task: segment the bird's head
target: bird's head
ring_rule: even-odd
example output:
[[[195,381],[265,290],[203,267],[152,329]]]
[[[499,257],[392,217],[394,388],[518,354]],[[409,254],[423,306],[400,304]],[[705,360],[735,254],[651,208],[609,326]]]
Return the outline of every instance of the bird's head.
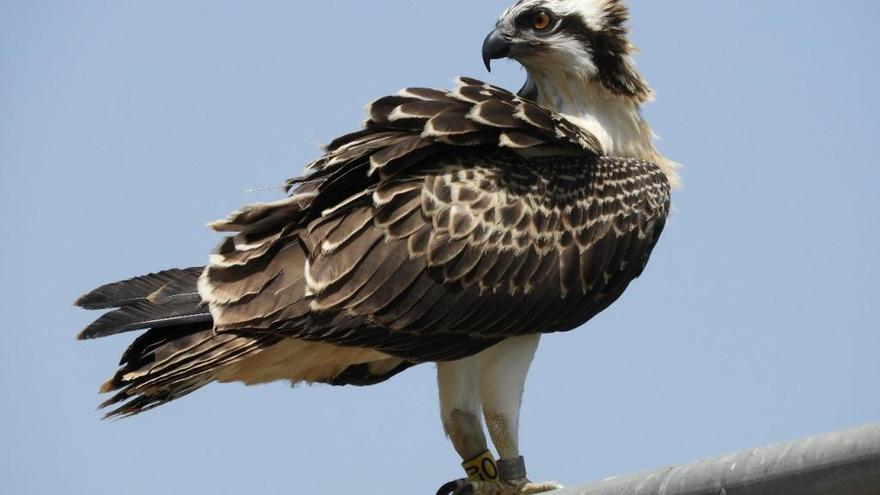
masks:
[[[519,62],[527,69],[531,83],[539,88],[543,85],[568,87],[573,82],[597,83],[593,86],[607,91],[608,95],[623,97],[641,103],[651,98],[651,90],[636,68],[631,56],[635,49],[628,40],[628,10],[621,0],[521,0],[502,14],[494,30],[487,37],[483,46],[483,58],[489,70],[492,59],[511,58]]]

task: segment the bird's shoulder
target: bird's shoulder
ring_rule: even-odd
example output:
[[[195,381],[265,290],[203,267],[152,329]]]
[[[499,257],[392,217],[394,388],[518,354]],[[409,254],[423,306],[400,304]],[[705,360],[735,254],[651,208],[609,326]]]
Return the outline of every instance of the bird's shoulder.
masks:
[[[504,89],[472,78],[460,77],[454,90],[445,90],[411,87],[376,100],[367,107],[368,117],[361,130],[338,137],[325,147],[325,153],[307,166],[304,174],[287,180],[285,184],[290,196],[275,202],[248,205],[211,225],[216,231],[239,232],[264,229],[271,225],[280,226],[294,221],[306,223],[325,210],[344,206],[368,193],[370,188],[406,175],[431,174],[436,163],[456,157],[487,166],[505,167],[511,161],[503,157],[519,157],[539,163],[547,157],[556,157],[557,161],[568,159],[574,163],[594,162],[606,167],[627,166],[627,160],[603,156],[601,145],[596,137],[564,116]]]

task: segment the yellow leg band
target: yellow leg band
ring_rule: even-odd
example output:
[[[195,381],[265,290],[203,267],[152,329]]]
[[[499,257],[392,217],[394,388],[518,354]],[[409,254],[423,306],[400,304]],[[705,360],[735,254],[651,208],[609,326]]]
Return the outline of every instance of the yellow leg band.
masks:
[[[496,481],[498,478],[498,470],[492,453],[487,450],[474,459],[461,463],[470,481]]]

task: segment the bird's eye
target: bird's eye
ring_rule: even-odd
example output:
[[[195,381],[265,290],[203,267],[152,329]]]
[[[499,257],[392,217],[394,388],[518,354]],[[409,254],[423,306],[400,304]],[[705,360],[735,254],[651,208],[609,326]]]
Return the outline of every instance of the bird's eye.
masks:
[[[532,21],[532,28],[538,31],[543,31],[548,29],[551,25],[553,21],[553,17],[549,12],[545,10],[541,10],[534,14]]]

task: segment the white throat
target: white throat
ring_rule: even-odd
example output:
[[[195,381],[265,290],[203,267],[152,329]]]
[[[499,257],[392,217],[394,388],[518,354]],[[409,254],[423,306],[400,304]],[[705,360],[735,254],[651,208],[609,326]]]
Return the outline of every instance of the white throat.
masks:
[[[530,73],[530,77],[539,91],[537,103],[560,114],[594,135],[599,141],[605,155],[619,157],[635,158],[652,162],[660,167],[674,186],[678,184],[677,168],[678,164],[662,156],[653,145],[656,136],[650,126],[641,115],[640,104],[634,100],[611,93],[598,82],[586,81],[576,77],[553,77],[546,74],[534,74]]]

